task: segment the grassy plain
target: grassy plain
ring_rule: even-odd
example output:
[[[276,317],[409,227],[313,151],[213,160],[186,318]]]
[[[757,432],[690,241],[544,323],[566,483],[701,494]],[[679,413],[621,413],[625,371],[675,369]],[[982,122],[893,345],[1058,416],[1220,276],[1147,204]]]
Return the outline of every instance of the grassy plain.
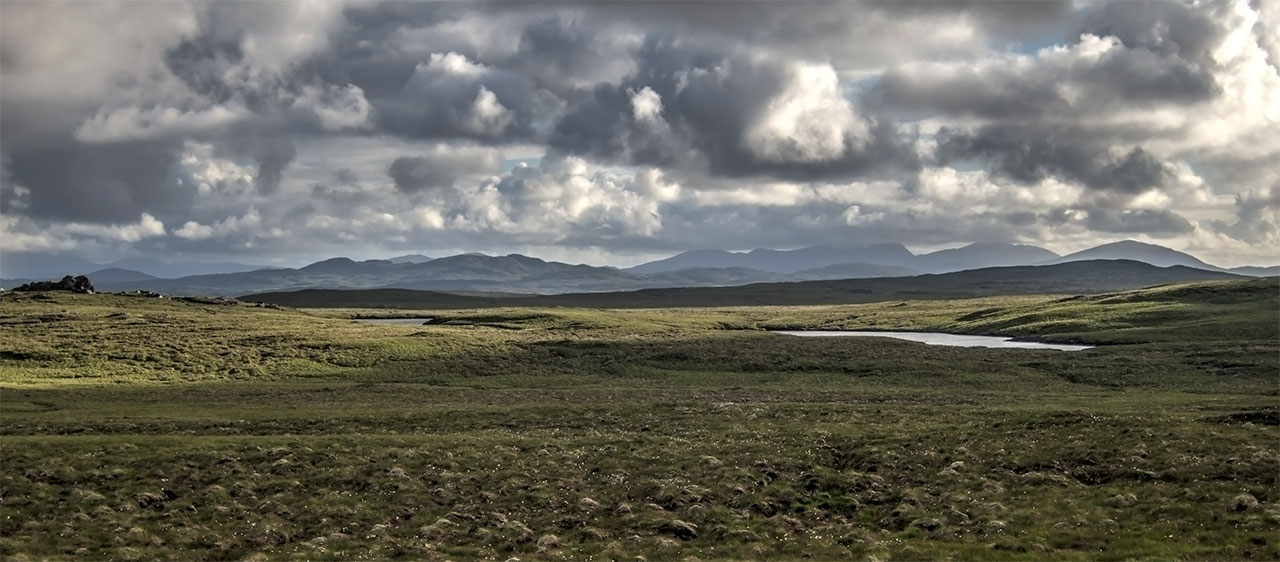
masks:
[[[565,308],[427,311],[297,310],[102,295],[0,294],[0,557],[7,559],[573,559],[1056,559],[1280,559],[1280,408],[1280,280],[1263,279],[1173,286],[1113,295],[1007,297],[834,306],[598,310]],[[799,338],[767,333],[772,328],[907,329],[996,334],[1105,345],[1083,352],[937,347],[885,339]],[[435,317],[431,325],[375,325],[350,319],[367,314]]]

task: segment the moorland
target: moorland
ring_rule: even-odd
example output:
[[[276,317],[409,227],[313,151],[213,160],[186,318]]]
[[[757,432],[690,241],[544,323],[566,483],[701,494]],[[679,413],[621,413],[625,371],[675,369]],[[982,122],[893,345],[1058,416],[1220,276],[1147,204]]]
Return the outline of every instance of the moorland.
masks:
[[[0,293],[0,557],[7,559],[638,559],[1074,559],[1280,559],[1280,488],[1280,278],[1172,284],[1110,293],[891,299],[863,304],[654,308],[537,306],[418,310],[299,308],[228,300],[52,293]],[[878,338],[797,338],[768,330],[838,328],[991,334],[1098,346],[1080,352],[942,347]],[[431,317],[427,325],[383,325],[354,320],[370,316]]]

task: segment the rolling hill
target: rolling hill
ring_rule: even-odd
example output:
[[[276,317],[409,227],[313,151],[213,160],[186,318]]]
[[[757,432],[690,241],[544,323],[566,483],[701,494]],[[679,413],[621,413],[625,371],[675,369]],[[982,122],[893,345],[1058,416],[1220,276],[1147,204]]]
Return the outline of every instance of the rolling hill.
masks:
[[[801,271],[791,275],[792,280],[814,280],[853,279],[886,277],[908,277],[922,274],[920,270],[898,266],[862,263],[842,263]]]
[[[89,273],[87,276],[96,283],[107,285],[108,284],[135,283],[156,280],[157,277],[138,271],[118,268],[107,268]]]
[[[128,291],[140,289],[175,295],[231,295],[311,289],[360,289],[399,288],[461,293],[495,293],[550,294],[629,291],[645,289],[684,287],[719,287],[765,283],[914,276],[924,273],[938,274],[982,268],[1056,264],[1093,259],[1129,259],[1161,266],[1180,265],[1199,269],[1253,275],[1276,274],[1276,269],[1249,267],[1226,270],[1205,263],[1185,253],[1154,245],[1128,241],[1106,245],[1061,257],[1039,247],[1009,244],[976,244],[916,256],[899,244],[887,244],[857,248],[808,247],[795,250],[758,249],[739,253],[711,250],[692,251],[627,269],[560,263],[521,255],[493,256],[470,253],[434,259],[405,255],[395,259],[358,261],[344,257],[332,258],[294,269],[284,268],[198,275],[169,279],[135,268],[88,268],[89,262],[71,263],[79,267],[43,279],[95,271],[90,277],[100,291]],[[33,279],[0,279],[0,286],[14,286]]]
[[[745,268],[774,273],[792,273],[846,263],[868,263],[880,265],[908,266],[915,257],[908,249],[900,244],[880,244],[859,248],[840,249],[822,246],[815,246],[791,250],[755,249],[748,252],[729,252],[721,250],[693,250],[664,259],[646,263],[627,269],[631,273],[649,274],[669,272],[692,268]]]
[[[243,295],[242,300],[297,307],[338,307],[426,309],[537,306],[560,306],[602,308],[644,308],[773,305],[845,304],[898,300],[963,298],[999,295],[1048,294],[1087,294],[1127,290],[1160,284],[1242,278],[1236,275],[1177,266],[1163,268],[1139,262],[1122,260],[1098,260],[1043,266],[1023,266],[979,269],[945,274],[931,274],[912,277],[755,284],[735,287],[650,289],[626,292],[586,293],[497,298],[450,295],[432,291],[408,291],[396,289],[362,290],[314,290]]]
[[[975,243],[960,248],[941,250],[936,252],[920,255],[912,262],[912,266],[925,272],[938,273],[993,267],[1027,265],[1045,262],[1057,258],[1058,254],[1036,246],[1012,244]]]
[[[1223,269],[1206,263],[1193,256],[1166,247],[1129,240],[1125,240],[1095,247],[1045,261],[1044,265],[1091,260],[1134,260],[1162,267],[1183,266],[1207,270],[1223,271]]]
[[[231,262],[168,261],[149,257],[132,257],[104,263],[94,262],[74,256],[39,252],[4,251],[0,257],[0,278],[11,279],[41,280],[60,278],[66,275],[86,275],[97,271],[117,269],[134,271],[156,278],[176,278],[185,276],[253,271],[263,267]]]

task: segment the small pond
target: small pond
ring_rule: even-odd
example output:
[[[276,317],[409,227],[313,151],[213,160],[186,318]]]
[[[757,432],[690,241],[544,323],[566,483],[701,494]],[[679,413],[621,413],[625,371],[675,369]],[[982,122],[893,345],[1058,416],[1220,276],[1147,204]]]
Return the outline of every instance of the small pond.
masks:
[[[919,342],[931,345],[971,347],[1045,349],[1068,351],[1078,351],[1092,348],[1094,346],[1017,341],[1005,337],[919,332],[867,331],[794,331],[784,330],[774,332],[781,334],[808,337],[885,337]]]

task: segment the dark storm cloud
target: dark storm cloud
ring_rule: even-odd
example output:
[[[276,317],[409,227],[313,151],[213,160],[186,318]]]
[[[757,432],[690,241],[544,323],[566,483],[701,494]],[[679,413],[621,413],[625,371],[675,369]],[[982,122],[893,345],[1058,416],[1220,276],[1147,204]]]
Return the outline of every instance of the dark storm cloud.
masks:
[[[352,170],[345,168],[337,169],[329,181],[321,183],[317,183],[312,186],[311,195],[322,202],[336,206],[342,206],[350,209],[376,202],[377,194],[361,185],[359,179]],[[309,202],[295,207],[283,215],[284,223],[304,222],[307,216],[315,214],[320,208],[313,202]]]
[[[1100,3],[1087,7],[1073,35],[1085,33],[1101,36],[1115,36],[1129,49],[1144,49],[1160,55],[1205,65],[1213,64],[1211,51],[1218,46],[1228,30],[1222,23],[1222,14],[1230,9],[1230,4],[1222,2],[1193,6],[1187,3],[1156,1],[1128,1],[1122,2]]]
[[[1141,47],[1108,49],[1099,56],[1072,54],[1051,55],[1040,65],[1020,65],[998,60],[978,67],[960,66],[945,69],[927,68],[892,68],[865,93],[864,100],[877,108],[1001,119],[1096,115],[1099,111],[1169,104],[1193,104],[1216,98],[1222,91],[1209,65],[1199,61],[1180,58],[1176,53],[1165,53]]]
[[[188,87],[217,103],[223,103],[230,100],[235,94],[242,93],[226,82],[224,73],[228,66],[240,63],[243,59],[238,40],[219,39],[206,35],[185,40],[164,54],[164,66]],[[252,106],[258,101],[258,97],[250,95],[248,101]]]
[[[1147,50],[1125,50],[1104,55],[1099,61],[1078,65],[1068,62],[1057,68],[1052,64],[1026,69],[997,64],[977,71],[967,67],[939,75],[929,70],[891,70],[871,88],[864,99],[878,108],[976,116],[996,119],[1058,115],[1084,115],[1108,108],[1139,107],[1165,103],[1190,104],[1212,99],[1222,92],[1212,73],[1197,63],[1161,57]]]
[[[1166,236],[1189,233],[1194,229],[1193,225],[1184,217],[1175,212],[1162,209],[1128,209],[1124,210],[1104,209],[1089,210],[1084,223],[1091,229],[1096,231],[1129,234],[1143,233],[1158,236]]]
[[[392,179],[396,188],[402,192],[408,193],[449,188],[460,178],[471,175],[496,173],[500,164],[495,153],[481,149],[445,150],[441,149],[423,156],[413,157],[398,157],[392,162],[387,171],[388,176]]]
[[[268,194],[273,192],[277,189],[282,178],[285,167],[296,157],[296,149],[291,139],[283,137],[256,138],[245,146],[257,163],[258,167],[255,183],[260,192]]]
[[[104,145],[74,145],[63,148],[41,149],[8,153],[10,181],[30,189],[27,214],[34,217],[63,219],[75,221],[118,223],[136,221],[144,210],[165,208],[173,203],[174,197],[170,183],[170,172],[177,158],[176,148],[167,143],[123,143]]]
[[[935,158],[944,165],[963,160],[980,160],[995,172],[1025,184],[1032,184],[1053,177],[1069,183],[1079,183],[1093,190],[1135,195],[1154,188],[1163,188],[1173,174],[1169,166],[1141,147],[1132,148],[1120,156],[1113,155],[1106,146],[1087,136],[1074,137],[1049,128],[998,126],[981,127],[977,132],[953,132],[945,129],[940,132]]]
[[[585,99],[575,100],[571,110],[557,124],[548,144],[555,150],[633,164],[681,167],[702,164],[713,174],[734,177],[757,175],[801,180],[917,170],[916,154],[883,115],[870,125],[854,108],[838,106],[848,101],[835,96],[828,99],[790,101],[817,104],[798,111],[841,113],[841,109],[852,112],[848,123],[819,123],[839,138],[839,146],[820,146],[821,157],[807,159],[803,153],[812,147],[794,145],[808,140],[798,136],[785,140],[782,157],[767,158],[751,146],[749,129],[756,120],[766,118],[773,104],[791,88],[807,89],[806,76],[784,61],[764,60],[708,49],[690,48],[682,41],[650,40],[637,54],[637,72],[622,84],[597,86]],[[647,89],[658,95],[662,110],[651,121],[637,117],[634,97]],[[868,129],[867,139],[849,138],[864,126]]]
[[[532,137],[536,93],[527,79],[515,74],[475,64],[458,53],[436,54],[424,64],[419,64],[397,97],[375,100],[382,129],[405,137],[430,139],[445,138],[467,138],[492,141],[514,141]]]
[[[1237,194],[1235,198],[1235,221],[1219,220],[1211,221],[1214,229],[1235,239],[1254,244],[1266,244],[1280,235],[1280,181],[1270,186]]]
[[[556,14],[536,20],[522,31],[516,53],[503,62],[521,70],[523,74],[532,77],[538,87],[558,92],[563,95],[571,93],[581,82],[600,79],[616,73],[619,66],[625,66],[630,53],[626,46],[618,44],[617,36],[606,32],[601,23],[587,22],[585,18],[562,14]]]

